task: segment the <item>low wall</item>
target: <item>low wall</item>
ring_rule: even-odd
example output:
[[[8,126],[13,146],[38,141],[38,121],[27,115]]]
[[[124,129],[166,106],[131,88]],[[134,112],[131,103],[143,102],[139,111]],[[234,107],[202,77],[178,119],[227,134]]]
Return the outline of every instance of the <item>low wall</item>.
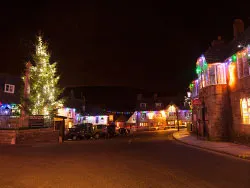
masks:
[[[17,131],[16,142],[16,144],[26,144],[43,143],[58,143],[59,139],[59,131],[54,131],[53,129],[49,128],[45,128],[41,129],[37,129],[19,130]]]
[[[15,144],[16,136],[16,131],[14,130],[0,130],[0,144]]]
[[[49,128],[43,128],[41,129],[37,129],[17,130],[0,130],[0,144],[27,144],[46,143],[58,143],[59,141],[59,131],[54,131],[53,129]]]

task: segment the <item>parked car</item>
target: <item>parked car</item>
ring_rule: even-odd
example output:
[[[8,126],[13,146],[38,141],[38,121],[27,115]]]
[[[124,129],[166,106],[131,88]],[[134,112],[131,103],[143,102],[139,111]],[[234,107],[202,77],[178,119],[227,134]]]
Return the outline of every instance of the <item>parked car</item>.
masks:
[[[101,137],[105,137],[108,132],[107,132],[108,130],[107,125],[100,124],[98,125],[94,125],[93,128],[92,136],[96,139],[99,139]]]
[[[116,126],[116,125],[111,124],[113,125],[108,125],[107,128],[108,130],[107,131],[109,135],[109,137],[113,137],[119,134],[119,132]]]
[[[66,140],[67,139],[75,140],[88,139],[92,137],[93,128],[93,125],[89,123],[84,124],[76,125],[69,129],[69,132],[64,136],[66,136]]]

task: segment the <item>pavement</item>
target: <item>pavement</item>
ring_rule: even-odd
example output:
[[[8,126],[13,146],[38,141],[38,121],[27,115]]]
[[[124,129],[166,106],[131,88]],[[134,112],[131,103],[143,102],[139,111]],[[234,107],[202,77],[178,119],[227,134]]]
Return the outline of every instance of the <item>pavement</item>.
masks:
[[[217,152],[224,154],[230,155],[236,157],[242,158],[243,159],[250,160],[250,147],[248,146],[237,144],[229,142],[224,142],[212,141],[202,140],[198,138],[197,137],[186,130],[181,130],[181,131],[173,133],[173,137],[174,139],[183,143],[186,144],[196,147],[212,151]]]
[[[155,131],[136,133],[129,136],[123,136],[109,139],[74,141],[69,141],[62,144],[43,145],[41,144],[35,146],[21,145],[0,146],[0,188],[113,188],[214,188],[241,188],[250,187],[250,162],[225,155],[219,155],[214,152],[209,152],[182,144],[173,139],[172,135],[174,131],[163,130],[165,131]]]

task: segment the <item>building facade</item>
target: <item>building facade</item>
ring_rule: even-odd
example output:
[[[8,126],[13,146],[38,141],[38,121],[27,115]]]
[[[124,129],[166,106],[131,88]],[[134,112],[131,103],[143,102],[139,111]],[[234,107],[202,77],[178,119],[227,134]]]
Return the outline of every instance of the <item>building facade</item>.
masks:
[[[179,98],[180,97],[162,97],[155,94],[153,96],[149,97],[143,97],[140,93],[137,98],[137,109],[133,115],[135,121],[138,128],[146,128],[144,129],[151,128],[176,128],[179,126],[187,126],[187,124],[191,123],[191,110],[188,108],[184,108],[184,106]]]
[[[21,83],[22,81],[20,77],[2,73],[1,75],[0,73],[0,128],[4,128],[15,127],[19,126],[20,106],[20,89]]]
[[[226,44],[219,37],[206,52],[197,59],[196,66],[197,79],[192,82],[190,86],[192,101],[192,106],[193,114],[192,118],[193,124],[193,130],[197,132],[197,134],[212,140],[229,140],[238,141],[246,143],[250,137],[250,65],[249,67],[250,60],[250,28],[244,31],[244,23],[240,20],[235,20],[234,25],[234,38],[230,43]]]

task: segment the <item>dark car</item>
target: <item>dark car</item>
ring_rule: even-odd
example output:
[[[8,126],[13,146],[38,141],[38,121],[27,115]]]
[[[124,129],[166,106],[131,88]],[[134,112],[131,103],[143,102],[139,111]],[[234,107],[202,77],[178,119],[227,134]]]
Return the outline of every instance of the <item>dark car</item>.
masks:
[[[107,131],[109,135],[109,137],[113,137],[117,135],[116,126],[117,125],[110,125],[108,126],[107,127]]]
[[[88,139],[92,137],[93,129],[93,125],[88,123],[84,124],[75,125],[73,128],[70,128],[68,133],[66,135],[66,139],[76,140],[87,139]]]

